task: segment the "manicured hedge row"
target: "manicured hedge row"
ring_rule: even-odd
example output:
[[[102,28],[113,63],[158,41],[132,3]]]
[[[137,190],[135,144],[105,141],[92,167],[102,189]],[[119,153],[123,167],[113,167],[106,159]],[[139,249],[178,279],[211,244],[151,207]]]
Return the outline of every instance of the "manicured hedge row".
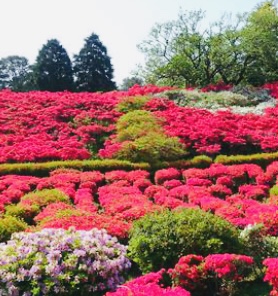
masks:
[[[183,168],[188,168],[193,167],[204,168],[208,167],[213,162],[211,158],[207,156],[197,156],[191,159],[175,161],[171,162],[164,162],[156,163],[155,167],[147,163],[133,163],[128,161],[120,160],[107,159],[103,160],[82,160],[60,161],[55,161],[40,163],[11,163],[0,164],[0,175],[13,174],[22,175],[45,176],[49,174],[49,172],[59,168],[69,168],[76,169],[84,171],[97,170],[103,172],[114,170],[123,170],[127,171],[140,169],[150,171],[154,171],[158,169],[170,167]]]
[[[180,169],[184,169],[193,167],[198,168],[206,168],[210,166],[213,162],[212,158],[209,157],[205,155],[201,155],[199,156],[195,156],[194,158],[190,159],[167,162],[166,161],[162,162],[159,163],[152,167],[154,170],[166,168],[173,167]]]
[[[48,175],[50,171],[60,168],[69,168],[81,170],[83,171],[96,170],[103,172],[114,170],[125,170],[127,171],[139,169],[146,170],[150,170],[150,165],[146,163],[132,163],[128,161],[114,160],[84,160],[62,161],[54,161],[42,163],[28,163],[0,164],[0,175],[13,174],[23,175],[44,176]]]
[[[0,164],[0,175],[10,174],[44,176],[48,175],[50,171],[60,168],[70,168],[84,171],[97,170],[103,172],[114,170],[125,170],[127,171],[140,169],[150,171],[155,171],[159,169],[174,167],[180,169],[193,168],[207,168],[213,163],[220,163],[226,165],[249,163],[256,164],[264,168],[272,162],[278,159],[278,152],[272,153],[264,153],[248,155],[233,155],[229,156],[225,155],[218,155],[214,160],[208,156],[202,155],[189,159],[174,161],[163,161],[151,166],[149,163],[133,163],[128,161],[111,159],[99,160],[82,160],[60,161],[55,161],[40,163],[16,163],[8,164],[10,163]]]
[[[256,164],[264,168],[272,162],[278,160],[278,152],[273,152],[275,153],[262,153],[247,155],[233,155],[229,156],[225,155],[218,155],[213,162],[228,165],[245,163],[249,163]]]

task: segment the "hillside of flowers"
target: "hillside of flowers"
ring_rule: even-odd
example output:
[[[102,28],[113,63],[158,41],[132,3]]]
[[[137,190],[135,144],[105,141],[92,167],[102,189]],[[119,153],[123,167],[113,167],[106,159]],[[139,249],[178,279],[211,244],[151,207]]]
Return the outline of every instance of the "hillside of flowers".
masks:
[[[236,87],[219,84],[197,90],[150,86],[135,86],[126,91],[116,91],[105,93],[36,92],[18,93],[7,91],[0,92],[0,166],[13,166],[13,171],[0,170],[0,295],[25,296],[40,295],[153,296],[160,295],[195,296],[278,295],[278,154],[278,105],[278,83],[269,83],[260,88]],[[88,166],[88,162],[95,160],[97,164]],[[41,170],[35,171],[34,166],[40,166]],[[50,166],[59,161],[59,167]]]

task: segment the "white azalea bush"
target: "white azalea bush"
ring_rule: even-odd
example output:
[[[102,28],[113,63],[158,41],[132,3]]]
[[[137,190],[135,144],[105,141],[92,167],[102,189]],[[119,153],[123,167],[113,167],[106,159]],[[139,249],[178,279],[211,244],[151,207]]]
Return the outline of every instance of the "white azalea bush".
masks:
[[[161,93],[155,95],[155,97],[164,97],[175,102],[178,106],[185,107],[192,107],[197,108],[206,109],[212,112],[223,111],[229,110],[234,113],[243,115],[250,113],[258,115],[263,115],[266,108],[271,108],[276,106],[277,100],[269,95],[267,94],[266,90],[253,90],[253,92],[243,91],[241,93],[237,93],[229,91],[213,92],[201,92],[197,90],[172,90]]]
[[[126,257],[126,247],[118,243],[117,239],[108,235],[105,230],[101,230],[93,229],[89,231],[77,231],[74,229],[65,230],[61,229],[45,229],[39,232],[31,233],[22,232],[13,234],[12,238],[6,243],[0,243],[0,295],[18,296],[49,295],[91,295],[103,295],[106,291],[113,290],[124,281],[123,274],[131,265],[129,261]]]

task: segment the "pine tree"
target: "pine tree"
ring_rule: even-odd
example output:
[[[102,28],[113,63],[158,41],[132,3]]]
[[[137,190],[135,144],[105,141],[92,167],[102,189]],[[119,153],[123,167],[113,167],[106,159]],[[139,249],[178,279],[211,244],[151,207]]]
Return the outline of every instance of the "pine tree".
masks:
[[[74,56],[74,69],[76,89],[78,91],[86,91],[90,92],[101,91],[108,91],[112,90],[116,88],[115,83],[112,81],[113,77],[113,68],[111,64],[110,58],[107,54],[107,49],[102,43],[97,35],[93,33],[91,36],[85,39],[85,43],[84,47],[80,50],[79,54]]]
[[[36,81],[40,90],[54,91],[73,90],[73,72],[71,62],[69,57],[65,49],[60,44],[56,39],[48,40],[39,52],[34,69],[34,73]]]

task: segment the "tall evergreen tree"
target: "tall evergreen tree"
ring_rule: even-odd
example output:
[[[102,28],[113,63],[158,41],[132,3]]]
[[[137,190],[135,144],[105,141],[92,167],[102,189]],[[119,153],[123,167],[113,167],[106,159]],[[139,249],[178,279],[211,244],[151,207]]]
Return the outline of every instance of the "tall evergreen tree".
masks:
[[[36,81],[40,90],[57,91],[69,90],[73,90],[73,72],[71,62],[69,57],[66,51],[62,46],[56,39],[48,40],[39,52],[36,61],[34,68],[34,73]]]
[[[112,90],[116,88],[115,83],[112,81],[113,77],[113,68],[111,64],[110,58],[107,54],[107,50],[106,48],[99,39],[98,35],[93,34],[85,40],[85,46],[80,50],[79,54],[74,56],[74,69],[76,88],[77,91],[87,91],[91,92],[100,91],[108,91]]]

